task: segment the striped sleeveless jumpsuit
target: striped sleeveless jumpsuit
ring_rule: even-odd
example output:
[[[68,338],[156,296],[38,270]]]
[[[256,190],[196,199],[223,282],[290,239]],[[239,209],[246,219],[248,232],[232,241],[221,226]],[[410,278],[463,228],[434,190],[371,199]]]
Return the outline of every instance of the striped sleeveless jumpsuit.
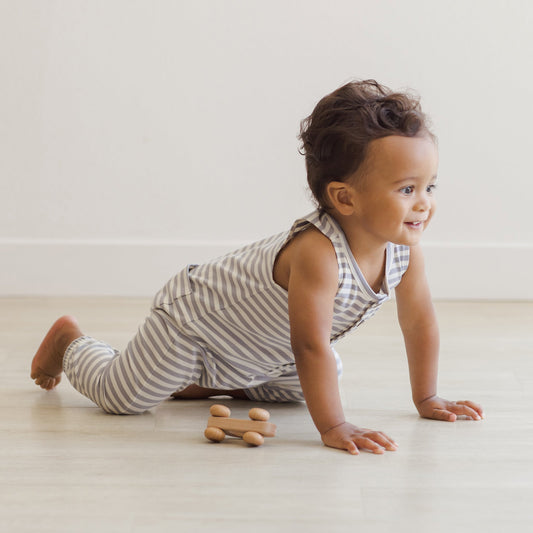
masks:
[[[189,265],[169,281],[155,296],[150,315],[122,353],[95,339],[85,336],[74,341],[66,351],[63,364],[65,373],[74,387],[106,411],[121,414],[140,413],[156,405],[174,393],[192,384],[219,390],[244,389],[249,399],[272,402],[303,401],[303,396],[291,348],[288,312],[288,293],[273,281],[274,262],[281,249],[296,235],[312,225],[330,239],[335,249],[339,268],[338,289],[334,303],[334,315],[330,339],[331,345],[372,316],[389,297],[392,290],[400,281],[409,263],[409,247],[389,243],[386,252],[386,273],[381,290],[376,294],[363,277],[342,230],[333,217],[321,211],[316,211],[296,221],[291,230],[257,242],[202,265]],[[334,349],[339,376],[343,370],[340,358]]]

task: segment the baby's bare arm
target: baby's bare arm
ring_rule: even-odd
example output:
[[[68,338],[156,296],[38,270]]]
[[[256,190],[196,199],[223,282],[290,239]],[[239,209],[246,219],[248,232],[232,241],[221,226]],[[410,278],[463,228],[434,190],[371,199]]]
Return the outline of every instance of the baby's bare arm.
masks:
[[[404,338],[408,360],[413,401],[421,417],[453,421],[460,415],[466,415],[473,419],[479,419],[484,415],[480,405],[468,401],[458,402],[451,402],[437,397],[437,386],[439,347],[439,331],[436,316],[432,302],[429,288],[426,278],[422,253],[418,246],[411,248],[409,267],[402,280],[396,289],[396,296],[399,320]]]
[[[293,241],[290,259],[288,294],[291,343],[302,388],[311,415],[320,434],[344,422],[344,415],[340,399],[336,363],[329,341],[333,315],[333,303],[338,284],[338,268],[335,253],[330,241],[316,230],[308,230]]]
[[[402,330],[408,359],[413,401],[417,407],[422,401],[437,394],[437,384],[439,349],[439,331],[435,312],[425,274],[423,257],[418,247],[411,247],[409,267],[395,291],[396,295],[399,322]]]
[[[338,287],[338,266],[335,252],[329,239],[315,231],[307,231],[293,243],[290,259],[289,290],[289,312],[291,331],[291,341],[300,381],[309,412],[326,446],[348,450],[352,454],[358,454],[358,447],[382,454],[385,449],[393,451],[396,447],[392,439],[381,433],[360,428],[346,422],[340,398],[336,362],[330,343],[334,300]]]

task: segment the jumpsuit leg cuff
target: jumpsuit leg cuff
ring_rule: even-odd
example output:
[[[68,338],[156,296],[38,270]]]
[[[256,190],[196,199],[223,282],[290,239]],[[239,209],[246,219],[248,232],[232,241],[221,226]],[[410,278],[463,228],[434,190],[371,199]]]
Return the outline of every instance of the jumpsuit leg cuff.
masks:
[[[64,355],[63,362],[63,371],[67,374],[74,364],[73,359],[77,350],[82,346],[90,343],[94,341],[93,337],[85,336],[81,336],[73,341],[67,348]]]

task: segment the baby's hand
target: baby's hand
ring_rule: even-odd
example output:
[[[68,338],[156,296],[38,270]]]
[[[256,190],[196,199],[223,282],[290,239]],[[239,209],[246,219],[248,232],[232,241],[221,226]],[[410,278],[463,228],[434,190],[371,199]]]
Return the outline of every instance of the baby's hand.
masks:
[[[331,447],[346,450],[354,455],[359,455],[359,449],[366,449],[377,454],[383,454],[385,450],[391,451],[395,451],[398,446],[390,437],[381,432],[357,427],[346,422],[327,430],[322,436],[322,440],[325,445]]]
[[[463,415],[474,420],[480,420],[484,417],[482,408],[480,405],[470,401],[460,401],[456,402],[450,401],[434,396],[425,400],[416,406],[421,417],[452,422],[456,420],[458,415]]]

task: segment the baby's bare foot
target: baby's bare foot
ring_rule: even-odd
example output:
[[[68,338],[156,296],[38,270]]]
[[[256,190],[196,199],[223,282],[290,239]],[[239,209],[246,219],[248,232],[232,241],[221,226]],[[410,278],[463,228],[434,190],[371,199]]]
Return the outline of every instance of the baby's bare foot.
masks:
[[[64,354],[71,342],[83,335],[75,318],[70,316],[63,316],[55,322],[43,340],[36,354],[33,359],[31,367],[31,378],[35,380],[35,384],[46,390],[51,390],[59,384],[63,367],[63,360]]]

